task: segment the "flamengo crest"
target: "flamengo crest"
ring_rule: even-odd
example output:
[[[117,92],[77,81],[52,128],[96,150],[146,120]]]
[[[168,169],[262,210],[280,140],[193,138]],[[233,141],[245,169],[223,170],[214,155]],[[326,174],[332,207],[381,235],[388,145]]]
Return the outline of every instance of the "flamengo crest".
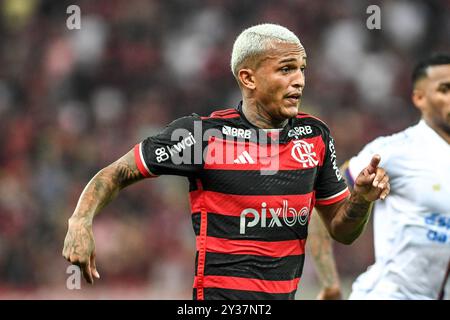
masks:
[[[297,161],[303,165],[303,168],[308,168],[317,166],[319,162],[317,158],[316,152],[313,151],[314,145],[315,144],[304,142],[306,141],[300,140],[297,140],[293,141],[294,145],[292,148],[291,153],[292,157]]]

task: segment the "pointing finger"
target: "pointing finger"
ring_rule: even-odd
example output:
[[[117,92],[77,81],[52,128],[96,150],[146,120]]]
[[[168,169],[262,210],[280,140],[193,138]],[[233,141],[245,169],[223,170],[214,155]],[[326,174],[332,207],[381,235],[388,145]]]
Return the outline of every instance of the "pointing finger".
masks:
[[[381,160],[381,156],[377,154],[375,154],[372,158],[370,163],[368,167],[369,174],[370,173],[375,173],[378,166]]]

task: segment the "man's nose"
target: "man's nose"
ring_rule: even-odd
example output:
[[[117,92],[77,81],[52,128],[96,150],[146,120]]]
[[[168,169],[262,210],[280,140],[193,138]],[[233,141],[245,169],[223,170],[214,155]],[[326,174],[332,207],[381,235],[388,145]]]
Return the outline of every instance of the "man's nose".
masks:
[[[301,69],[297,72],[295,73],[294,78],[292,84],[293,87],[298,88],[303,88],[305,85],[305,78],[304,74]]]

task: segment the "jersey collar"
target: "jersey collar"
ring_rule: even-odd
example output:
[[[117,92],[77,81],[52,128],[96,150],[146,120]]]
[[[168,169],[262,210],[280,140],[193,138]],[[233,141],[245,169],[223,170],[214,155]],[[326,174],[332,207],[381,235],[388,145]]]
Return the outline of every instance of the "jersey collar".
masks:
[[[293,122],[294,118],[289,119],[286,125],[278,131],[279,130],[273,129],[263,129],[256,126],[251,123],[246,117],[242,109],[242,107],[243,101],[241,100],[236,108],[236,109],[239,113],[241,117],[243,124],[250,128],[256,130],[261,134],[264,132],[266,135],[271,136],[271,135],[274,131],[279,132],[279,141],[282,142],[286,142],[288,137],[288,133],[290,129],[291,130],[293,126]]]
[[[450,145],[432,128],[427,124],[423,118],[422,118],[417,125],[417,126],[422,133],[422,137],[427,137],[427,141],[429,139],[434,142],[435,141],[436,143],[445,145],[446,147],[450,147]]]

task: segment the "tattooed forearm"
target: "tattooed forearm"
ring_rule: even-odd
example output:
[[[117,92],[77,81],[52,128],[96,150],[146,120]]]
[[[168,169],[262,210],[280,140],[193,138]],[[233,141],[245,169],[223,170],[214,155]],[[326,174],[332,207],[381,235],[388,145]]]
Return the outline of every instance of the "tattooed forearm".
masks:
[[[359,198],[353,193],[352,194],[348,202],[346,203],[345,208],[345,218],[349,220],[357,220],[362,219],[362,221],[366,220],[368,218],[369,214],[368,214],[373,202],[368,202]]]
[[[370,216],[370,213],[373,202],[366,201],[366,200],[353,191],[350,197],[335,204],[324,206],[316,205],[316,208],[324,221],[329,233],[333,239],[344,244],[351,244],[362,232]]]
[[[136,166],[133,153],[130,150],[126,155],[107,167],[98,172],[87,185],[82,194],[72,217],[85,221],[85,223],[91,223],[94,216],[115,197],[120,190],[125,187],[142,179],[143,178]]]
[[[352,243],[363,231],[368,221],[373,202],[369,202],[362,199],[355,195],[354,191],[348,201],[342,206],[339,214],[338,215],[340,218],[336,220],[335,226],[335,234],[339,234],[339,238],[334,238],[343,243],[348,244]]]
[[[93,217],[115,197],[121,189],[135,182],[144,178],[140,173],[135,163],[134,154],[133,149],[124,156],[112,164],[98,172],[91,180],[82,192],[76,208],[72,216],[68,222],[68,230],[65,238],[62,256],[73,264],[79,265],[87,282],[93,284],[93,278],[100,278],[95,262],[95,243],[92,228]]]

